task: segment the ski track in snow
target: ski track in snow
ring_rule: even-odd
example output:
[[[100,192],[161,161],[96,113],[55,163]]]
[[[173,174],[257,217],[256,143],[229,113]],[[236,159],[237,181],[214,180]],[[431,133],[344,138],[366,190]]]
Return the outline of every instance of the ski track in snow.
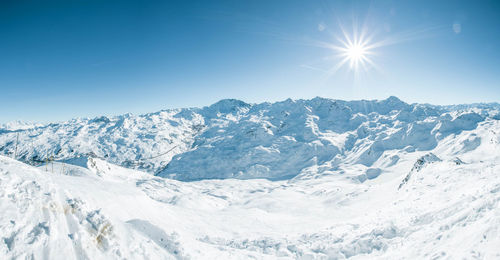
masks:
[[[340,259],[500,259],[500,121],[498,104],[461,105],[444,107],[414,104],[410,105],[392,97],[382,101],[344,101],[321,99],[277,102],[251,105],[235,100],[223,100],[209,107],[171,110],[139,116],[126,115],[113,118],[77,119],[63,123],[31,126],[20,122],[5,125],[0,131],[0,153],[13,157],[18,134],[21,141],[17,149],[18,161],[0,155],[0,259]],[[46,165],[42,162],[46,155],[54,155],[58,161]],[[172,153],[152,158],[173,148]]]

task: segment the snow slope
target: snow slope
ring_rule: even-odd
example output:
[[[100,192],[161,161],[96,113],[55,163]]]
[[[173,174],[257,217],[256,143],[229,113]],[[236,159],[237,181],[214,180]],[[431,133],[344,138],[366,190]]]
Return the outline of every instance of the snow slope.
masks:
[[[500,259],[500,123],[497,105],[482,105],[443,107],[405,103],[392,97],[381,101],[343,101],[324,99],[302,100],[250,105],[236,100],[224,100],[206,108],[170,110],[139,116],[126,115],[113,118],[79,119],[56,124],[0,130],[0,150],[11,158],[16,152],[21,162],[0,154],[0,259],[321,259]],[[47,154],[56,156],[57,161],[44,163]]]
[[[359,175],[368,174],[359,168],[320,171],[316,168],[289,180],[271,181],[265,179],[245,180],[234,179],[181,182],[115,166],[99,159],[89,159],[81,167],[59,163],[37,168],[0,156],[0,258],[71,259],[273,259],[342,259],[346,258],[359,259],[451,259],[462,258],[495,259],[500,257],[500,164],[500,121],[488,120],[474,129],[443,139],[430,153],[426,151],[401,154],[398,163],[384,169],[381,175],[361,181]],[[464,141],[479,138],[481,143],[473,150],[463,151]]]

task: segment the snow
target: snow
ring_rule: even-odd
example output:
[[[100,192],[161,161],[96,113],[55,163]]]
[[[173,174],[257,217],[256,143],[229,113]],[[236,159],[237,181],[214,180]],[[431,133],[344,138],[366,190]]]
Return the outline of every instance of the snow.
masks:
[[[0,258],[71,259],[342,259],[412,259],[463,258],[500,259],[500,122],[496,117],[499,108],[494,105],[451,106],[447,107],[406,103],[392,97],[381,101],[345,101],[317,98],[310,100],[290,100],[274,103],[249,104],[236,100],[223,100],[209,107],[169,110],[139,116],[127,115],[110,118],[76,119],[62,123],[0,130],[0,182]],[[45,163],[46,155],[53,155],[57,161]],[[18,132],[17,160],[13,160]],[[172,152],[155,158],[172,148]]]
[[[371,167],[387,150],[428,151],[436,147],[439,140],[463,131],[475,129],[479,123],[489,119],[495,120],[499,107],[494,104],[486,105],[446,107],[417,104],[408,104],[394,97],[379,101],[346,101],[317,98],[310,100],[289,100],[273,103],[250,104],[237,100],[222,100],[205,108],[174,109],[136,116],[130,114],[114,117],[99,117],[91,119],[75,119],[67,122],[15,129],[10,128],[0,129],[0,153],[11,157],[15,152],[18,159],[29,164],[37,165],[52,157],[59,161],[72,160],[76,158],[93,156],[124,167],[142,170],[160,176],[186,181],[209,179],[237,178],[241,179],[266,178],[272,180],[286,179],[300,174],[303,169],[317,165],[326,165],[330,167],[359,164]]]

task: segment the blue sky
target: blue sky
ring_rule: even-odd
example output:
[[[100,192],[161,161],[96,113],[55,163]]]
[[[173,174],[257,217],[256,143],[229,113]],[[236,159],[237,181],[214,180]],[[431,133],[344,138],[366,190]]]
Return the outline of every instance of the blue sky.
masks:
[[[11,1],[0,1],[0,122],[23,120],[48,122],[80,117],[152,112],[162,109],[208,105],[224,98],[235,98],[250,102],[276,101],[288,98],[311,98],[317,96],[340,99],[382,99],[394,94],[405,101],[444,104],[500,101],[500,2],[495,1],[208,1]],[[342,36],[340,24],[348,32],[361,27],[377,42],[390,40],[391,44],[373,49],[370,58],[377,67],[368,66],[358,71],[345,66],[333,73],[325,73],[341,60],[335,50],[317,46],[319,42],[340,45],[337,38]]]

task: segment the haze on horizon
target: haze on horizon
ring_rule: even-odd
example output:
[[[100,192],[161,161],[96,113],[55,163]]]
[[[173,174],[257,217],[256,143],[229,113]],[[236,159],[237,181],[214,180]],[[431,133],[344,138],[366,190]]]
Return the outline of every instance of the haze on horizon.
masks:
[[[181,2],[165,1],[1,1],[0,6],[0,94],[1,123],[16,120],[45,122],[92,116],[151,112],[168,108],[204,106],[225,98],[234,98],[253,103],[289,99],[306,99],[318,96],[337,99],[384,99],[392,95],[410,103],[450,104],[500,101],[500,35],[497,31],[500,26],[500,4],[496,1],[352,1],[200,1]]]

